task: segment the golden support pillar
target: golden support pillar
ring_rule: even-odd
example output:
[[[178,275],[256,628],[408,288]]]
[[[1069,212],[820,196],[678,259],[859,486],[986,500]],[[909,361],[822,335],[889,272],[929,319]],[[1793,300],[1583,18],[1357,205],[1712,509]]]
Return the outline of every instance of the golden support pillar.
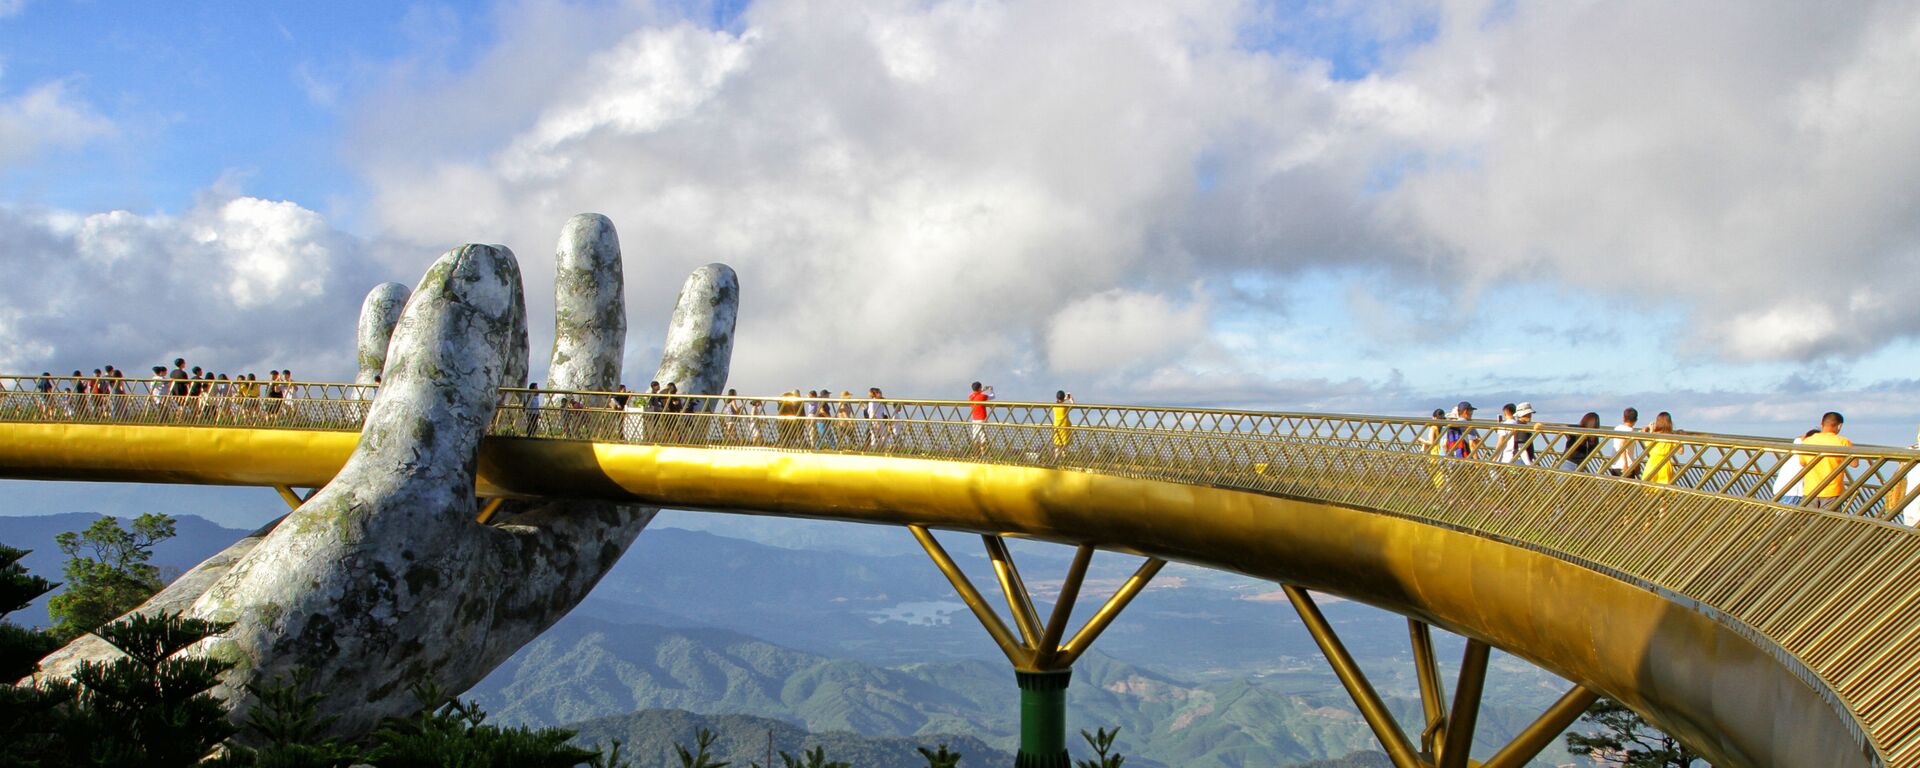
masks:
[[[1091,545],[1080,544],[1047,621],[1043,624],[1002,536],[983,535],[986,551],[1019,633],[1017,638],[926,527],[912,524],[908,528],[1013,665],[1021,694],[1021,744],[1016,756],[1015,768],[1070,768],[1066,744],[1065,696],[1073,664],[1166,563],[1149,557],[1066,643],[1061,642],[1095,550]]]
[[[1484,764],[1469,759],[1492,647],[1468,637],[1450,710],[1434,653],[1430,626],[1409,618],[1409,630],[1425,722],[1417,750],[1316,605],[1310,594],[1295,585],[1282,586],[1309,632],[1397,768],[1521,768],[1548,746],[1599,697],[1595,691],[1576,685]]]

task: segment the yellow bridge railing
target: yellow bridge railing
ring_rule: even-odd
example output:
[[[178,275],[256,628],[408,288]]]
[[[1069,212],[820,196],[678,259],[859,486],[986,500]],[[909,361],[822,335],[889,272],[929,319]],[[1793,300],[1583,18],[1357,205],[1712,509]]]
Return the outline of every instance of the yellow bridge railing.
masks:
[[[986,422],[973,421],[975,402],[682,396],[683,413],[648,409],[670,403],[641,394],[503,390],[490,434],[509,437],[776,451],[832,452],[1048,467],[1217,487],[1361,508],[1477,533],[1553,555],[1684,600],[1748,636],[1859,720],[1862,739],[1890,765],[1920,765],[1920,533],[1897,522],[1911,504],[1918,452],[1884,448],[1818,449],[1774,440],[1716,435],[1627,433],[1549,425],[1517,425],[1340,415],[988,402]],[[0,378],[0,421],[50,421],[357,431],[375,390],[351,385],[291,384],[276,399],[213,389],[197,397],[157,394],[141,379],[124,394],[72,393],[67,379]],[[1476,432],[1465,456],[1444,455],[1452,428]],[[1531,447],[1531,465],[1498,462],[1507,445]],[[1827,508],[1781,504],[1787,495],[1822,498]],[[1624,456],[1642,480],[1607,473]]]

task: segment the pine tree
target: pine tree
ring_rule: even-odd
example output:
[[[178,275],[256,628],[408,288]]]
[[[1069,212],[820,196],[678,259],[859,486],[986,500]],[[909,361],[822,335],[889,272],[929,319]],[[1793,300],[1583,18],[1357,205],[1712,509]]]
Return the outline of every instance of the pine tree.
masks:
[[[424,707],[419,715],[411,718],[391,718],[373,735],[377,746],[367,754],[367,762],[383,768],[570,768],[601,758],[600,752],[569,744],[576,732],[557,728],[504,728],[484,723],[486,715],[474,702],[460,701],[427,683],[415,687],[415,694]]]
[[[923,747],[916,748],[927,762],[929,768],[956,768],[962,756],[960,753],[951,752],[946,744],[940,744],[935,752]]]
[[[1568,733],[1565,738],[1571,754],[1587,756],[1599,764],[1629,768],[1690,768],[1703,758],[1672,737],[1651,726],[1637,713],[1614,700],[1600,697],[1582,717],[1582,721],[1598,727],[1593,733]]]
[[[165,514],[149,513],[133,519],[131,530],[122,528],[118,517],[102,517],[82,532],[64,532],[55,537],[58,548],[69,558],[64,567],[65,591],[49,600],[49,613],[56,622],[53,633],[63,639],[78,637],[137,607],[164,586],[157,568],[149,563],[154,545],[175,535],[176,521]]]
[[[0,544],[0,677],[0,750],[0,765],[37,765],[40,757],[53,749],[55,737],[47,725],[54,717],[57,709],[72,698],[71,686],[57,684],[45,686],[15,686],[10,683],[32,673],[40,659],[59,646],[59,639],[43,632],[19,626],[5,618],[57,586],[43,578],[28,574],[20,563],[27,551]]]
[[[60,645],[58,639],[46,633],[16,625],[4,617],[29,606],[34,601],[57,586],[44,578],[28,574],[19,562],[30,552],[0,544],[0,682],[9,683],[31,674],[40,659]]]
[[[83,662],[73,677],[78,691],[63,736],[72,755],[94,765],[191,766],[201,761],[234,732],[224,705],[209,692],[233,664],[197,655],[180,655],[181,651],[231,626],[172,614],[133,615],[100,628],[94,633],[125,655],[110,662]]]
[[[1096,760],[1080,760],[1075,762],[1076,768],[1120,768],[1126,758],[1118,753],[1110,754],[1113,749],[1113,743],[1120,729],[1116,727],[1110,731],[1103,728],[1098,730],[1097,734],[1081,731],[1083,738],[1096,752]]]

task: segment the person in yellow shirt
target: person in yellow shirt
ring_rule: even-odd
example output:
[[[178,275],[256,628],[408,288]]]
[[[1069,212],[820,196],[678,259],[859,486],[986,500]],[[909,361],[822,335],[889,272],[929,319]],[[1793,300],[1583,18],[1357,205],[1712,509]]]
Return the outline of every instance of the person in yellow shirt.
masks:
[[[1838,456],[1817,457],[1803,454],[1800,458],[1801,465],[1810,467],[1803,480],[1803,493],[1807,505],[1823,509],[1836,509],[1845,490],[1846,476],[1844,468],[1858,464],[1858,459],[1848,460]],[[1852,447],[1851,441],[1840,434],[1845,418],[1839,412],[1827,412],[1822,417],[1821,430],[1801,441],[1806,445],[1837,447]]]
[[[1655,441],[1649,445],[1641,479],[1651,483],[1664,484],[1673,484],[1676,460],[1674,455],[1680,444],[1670,441]],[[1649,431],[1653,433],[1673,433],[1674,429],[1671,415],[1667,412],[1660,412],[1656,417]]]
[[[1054,428],[1052,438],[1054,459],[1056,463],[1063,459],[1072,439],[1070,428],[1070,407],[1074,402],[1072,395],[1060,389],[1056,394],[1056,400],[1051,413]]]

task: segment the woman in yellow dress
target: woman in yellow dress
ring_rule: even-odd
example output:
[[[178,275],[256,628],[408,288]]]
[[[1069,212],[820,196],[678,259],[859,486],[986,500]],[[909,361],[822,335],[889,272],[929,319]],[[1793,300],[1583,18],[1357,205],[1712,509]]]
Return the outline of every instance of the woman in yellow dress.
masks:
[[[1676,460],[1675,454],[1678,448],[1678,443],[1669,441],[1655,441],[1650,444],[1645,461],[1642,479],[1652,483],[1663,484],[1673,484]],[[1658,434],[1662,433],[1669,434],[1674,432],[1672,418],[1668,412],[1661,412],[1656,417],[1649,431]]]
[[[1056,394],[1056,400],[1052,410],[1052,420],[1054,427],[1052,439],[1054,458],[1056,463],[1062,460],[1072,440],[1070,414],[1070,404],[1075,403],[1072,395],[1060,389]]]

